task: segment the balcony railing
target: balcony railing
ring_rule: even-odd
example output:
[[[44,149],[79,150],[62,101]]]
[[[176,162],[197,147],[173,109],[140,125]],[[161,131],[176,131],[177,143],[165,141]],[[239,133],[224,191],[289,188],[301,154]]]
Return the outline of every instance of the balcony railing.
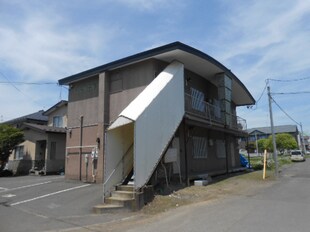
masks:
[[[211,122],[224,123],[223,117],[222,116],[220,107],[218,107],[194,97],[188,94],[185,94],[185,109],[186,111],[198,116],[202,117],[210,121]]]
[[[231,125],[233,129],[241,130],[245,130],[247,129],[247,125],[246,120],[238,116],[232,115],[231,114],[232,123]]]
[[[225,114],[222,112],[220,107],[218,106],[213,105],[200,99],[194,97],[189,94],[185,94],[185,111],[208,120],[211,124],[213,123],[217,123],[225,125],[233,129],[240,130],[246,130],[246,120],[242,118],[232,114],[227,113]]]

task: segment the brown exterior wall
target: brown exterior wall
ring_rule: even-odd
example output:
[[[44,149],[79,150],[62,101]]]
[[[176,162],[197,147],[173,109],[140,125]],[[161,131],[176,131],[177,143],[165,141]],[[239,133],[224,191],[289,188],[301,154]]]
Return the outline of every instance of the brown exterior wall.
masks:
[[[111,122],[113,122],[121,112],[135,97],[139,95],[148,84],[165,68],[167,64],[158,60],[152,59],[104,73],[72,84],[69,91],[68,118],[67,147],[80,146],[80,116],[83,115],[83,123],[82,146],[98,146],[98,156],[96,178],[96,183],[102,183],[104,178],[104,151],[105,131]],[[238,156],[236,140],[234,137],[221,132],[200,127],[195,127],[182,124],[177,132],[180,139],[180,148],[181,168],[182,176],[185,176],[187,168],[189,174],[203,172],[211,172],[221,170],[225,171],[234,167],[240,166],[239,156]],[[93,148],[81,148],[82,158],[80,163],[80,148],[67,149],[66,168],[66,178],[73,179],[80,179],[89,181],[93,181],[92,175],[93,163],[89,156],[87,166],[85,162],[85,154],[90,154]],[[192,72],[185,70],[185,90],[189,91],[191,86],[205,93],[206,99],[218,99],[218,88],[212,83]],[[192,143],[190,135],[205,136],[213,142],[208,142],[208,158],[193,158],[192,153]],[[231,147],[230,142],[226,142],[226,157],[218,158],[217,153],[216,140],[233,141],[234,147]],[[232,104],[232,113],[236,107]],[[235,155],[231,156],[232,150]],[[89,171],[86,173],[86,166]]]
[[[85,166],[84,161],[85,163],[84,154],[90,154],[93,148],[97,146],[98,121],[99,83],[99,76],[95,76],[70,85],[69,89],[68,116],[68,122],[66,158],[66,179],[79,179],[84,175],[82,167]],[[82,145],[81,152],[81,164],[80,161],[80,148],[69,148],[79,146]],[[82,144],[80,144],[81,134],[82,130]],[[81,115],[83,119],[81,124]]]
[[[115,120],[124,108],[136,97],[140,94],[143,90],[165,67],[166,63],[154,59],[145,61],[126,67],[121,68],[89,78],[71,85],[69,91],[68,116],[67,147],[80,146],[80,116],[83,116],[83,136],[82,146],[94,146],[99,145],[96,177],[96,183],[102,183],[104,172],[104,143],[105,137],[104,132],[110,123]],[[80,152],[79,148],[67,149],[66,168],[66,178],[71,179],[80,179],[80,170],[83,181],[86,177],[86,165],[84,155],[91,153],[92,148],[82,148],[82,160],[80,169]],[[92,172],[93,164],[90,158],[88,164],[87,181],[93,181]]]
[[[178,133],[180,140],[180,148],[181,170],[182,175],[185,179],[186,175],[188,175],[188,177],[203,173],[214,174],[224,173],[233,169],[240,167],[240,160],[238,150],[237,137],[227,134],[223,132],[212,130],[202,127],[194,126],[185,124],[183,121],[179,128]],[[193,141],[192,137],[196,136],[201,137],[206,137],[208,141],[207,148],[207,158],[193,158]],[[225,140],[226,157],[219,157],[217,152],[218,148],[217,140]]]
[[[110,102],[109,115],[110,121],[114,121],[121,112],[121,111],[127,107],[129,103],[139,95],[143,90],[156,76],[160,72],[164,65],[160,62],[155,60],[149,60],[147,61],[141,62],[128,67],[121,68],[113,71],[109,74]]]

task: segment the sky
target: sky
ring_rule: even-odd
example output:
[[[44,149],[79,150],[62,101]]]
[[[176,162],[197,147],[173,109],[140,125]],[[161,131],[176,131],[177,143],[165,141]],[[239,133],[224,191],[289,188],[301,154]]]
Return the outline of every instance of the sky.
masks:
[[[310,0],[264,0],[260,1],[246,0],[103,0],[82,0],[26,0],[0,0],[0,121],[5,121],[41,110],[46,110],[62,99],[67,99],[68,89],[64,86],[58,86],[58,80],[91,68],[168,43],[179,41],[200,50],[216,59],[234,73],[248,89],[257,102],[254,107],[238,107],[238,115],[247,120],[247,128],[270,126],[270,120],[266,84],[267,78],[274,101],[272,105],[274,125],[294,125],[301,124],[305,133],[310,134],[310,92]]]

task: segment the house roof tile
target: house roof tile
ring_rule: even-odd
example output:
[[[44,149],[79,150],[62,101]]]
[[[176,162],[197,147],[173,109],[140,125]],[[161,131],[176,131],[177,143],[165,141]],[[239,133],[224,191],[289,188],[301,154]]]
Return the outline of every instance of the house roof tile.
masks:
[[[13,119],[2,123],[7,124],[15,124],[30,121],[39,121],[46,124],[48,120],[48,117],[44,115],[43,116],[44,110],[40,110],[40,111],[30,114]]]
[[[40,125],[31,123],[24,123],[22,128],[29,128],[42,131],[44,132],[57,133],[66,133],[66,129],[65,128],[55,127],[48,126],[44,125]]]
[[[283,125],[279,126],[274,126],[274,131],[276,134],[281,133],[293,133],[297,131],[298,131],[298,129],[296,125]],[[248,133],[251,134],[256,131],[261,132],[263,134],[271,134],[271,127],[259,127],[255,128],[252,128],[247,130]]]

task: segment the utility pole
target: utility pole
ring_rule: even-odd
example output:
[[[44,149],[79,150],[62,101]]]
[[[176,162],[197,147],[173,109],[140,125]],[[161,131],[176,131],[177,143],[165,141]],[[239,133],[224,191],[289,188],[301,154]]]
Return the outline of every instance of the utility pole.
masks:
[[[270,114],[271,130],[272,134],[273,150],[273,157],[275,164],[275,176],[277,179],[278,175],[278,166],[276,144],[276,140],[274,130],[273,116],[272,111],[272,106],[270,89],[269,85],[267,88],[268,92],[269,108]]]
[[[300,125],[301,131],[301,136],[302,148],[303,154],[306,154],[305,144],[304,139],[304,135],[302,125],[302,123],[298,124]]]
[[[256,154],[258,157],[258,142],[257,137],[257,133],[255,130],[255,136],[256,150]]]

